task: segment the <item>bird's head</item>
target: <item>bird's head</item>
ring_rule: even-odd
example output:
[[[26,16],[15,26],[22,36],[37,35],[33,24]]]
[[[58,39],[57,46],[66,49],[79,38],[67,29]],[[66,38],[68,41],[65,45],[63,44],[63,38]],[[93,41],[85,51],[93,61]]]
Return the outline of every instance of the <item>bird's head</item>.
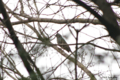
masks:
[[[56,35],[57,38],[61,38],[62,37],[58,32]]]

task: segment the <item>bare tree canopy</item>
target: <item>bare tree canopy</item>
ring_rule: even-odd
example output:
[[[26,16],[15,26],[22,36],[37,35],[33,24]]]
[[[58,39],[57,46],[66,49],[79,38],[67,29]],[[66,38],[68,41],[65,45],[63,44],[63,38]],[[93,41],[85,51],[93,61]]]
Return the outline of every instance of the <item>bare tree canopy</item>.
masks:
[[[120,6],[120,0],[74,0],[28,0],[0,0],[0,80],[6,80],[10,79],[15,80],[92,80],[115,79],[119,79],[120,67],[119,63],[120,55],[120,24],[120,10],[119,12]],[[113,71],[119,71],[118,74]],[[115,70],[111,70],[114,66]],[[107,77],[103,75],[109,74]],[[102,63],[102,68],[101,66]]]

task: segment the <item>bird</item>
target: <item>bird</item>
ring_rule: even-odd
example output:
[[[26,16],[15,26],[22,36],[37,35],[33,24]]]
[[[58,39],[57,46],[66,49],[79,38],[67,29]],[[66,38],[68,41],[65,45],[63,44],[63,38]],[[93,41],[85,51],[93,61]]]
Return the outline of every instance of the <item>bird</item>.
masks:
[[[58,33],[56,34],[57,40],[57,42],[60,47],[68,52],[71,52],[71,50],[69,46],[62,36]]]

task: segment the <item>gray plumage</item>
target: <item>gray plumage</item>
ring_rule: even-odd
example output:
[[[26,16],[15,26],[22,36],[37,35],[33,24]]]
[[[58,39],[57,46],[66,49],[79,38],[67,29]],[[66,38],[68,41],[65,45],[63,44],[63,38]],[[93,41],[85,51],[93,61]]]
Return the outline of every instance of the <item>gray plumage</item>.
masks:
[[[59,46],[65,50],[69,52],[71,52],[71,50],[69,46],[63,38],[59,33],[56,34],[57,40],[57,42]],[[59,44],[60,44],[61,45],[59,45]],[[62,46],[62,44],[63,44],[63,45]]]

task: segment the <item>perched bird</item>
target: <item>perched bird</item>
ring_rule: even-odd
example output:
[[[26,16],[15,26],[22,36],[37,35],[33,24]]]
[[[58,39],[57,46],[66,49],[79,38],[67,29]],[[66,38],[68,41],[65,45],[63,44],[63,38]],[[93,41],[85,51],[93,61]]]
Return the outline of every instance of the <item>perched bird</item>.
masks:
[[[60,47],[69,52],[71,52],[71,50],[69,46],[63,38],[59,33],[56,34],[57,40],[57,42]]]

